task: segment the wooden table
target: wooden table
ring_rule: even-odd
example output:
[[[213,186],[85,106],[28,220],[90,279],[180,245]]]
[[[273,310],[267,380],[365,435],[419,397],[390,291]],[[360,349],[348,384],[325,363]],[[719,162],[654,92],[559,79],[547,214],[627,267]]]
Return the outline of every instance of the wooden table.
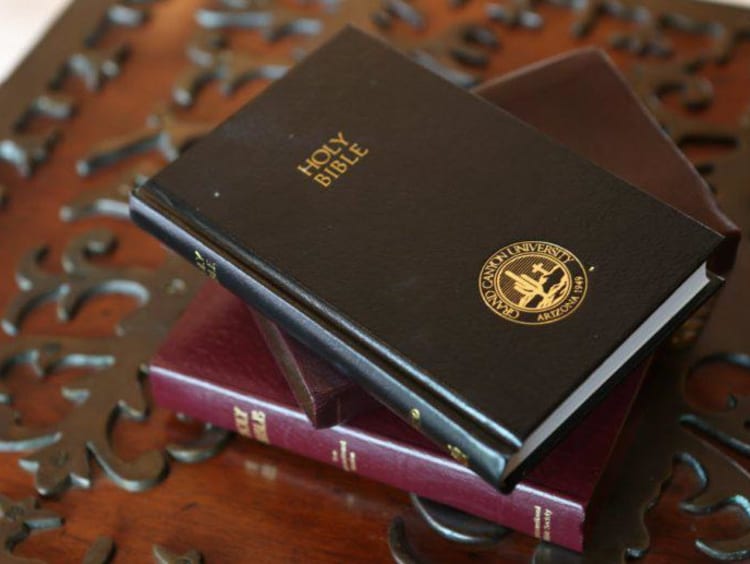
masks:
[[[299,50],[307,50],[349,20],[378,31],[406,51],[422,53],[466,85],[577,46],[591,43],[605,47],[658,117],[717,188],[719,201],[740,226],[750,227],[750,128],[743,114],[750,106],[750,47],[742,41],[750,32],[750,12],[682,0],[550,2],[523,0],[508,2],[426,0],[234,1],[239,10],[261,11],[270,16],[255,29],[205,29],[215,18],[199,8],[228,9],[196,0],[77,0],[0,92],[0,182],[4,203],[0,211],[0,292],[4,332],[0,338],[0,455],[0,545],[0,562],[109,560],[116,545],[115,562],[198,561],[200,551],[206,562],[370,562],[391,560],[388,533],[400,561],[451,562],[579,562],[582,558],[513,533],[483,551],[442,540],[411,510],[406,493],[248,441],[233,439],[224,447],[222,433],[179,421],[171,414],[152,406],[142,367],[201,281],[197,274],[128,222],[124,203],[134,176],[151,173],[266,86],[269,67],[292,64]],[[735,271],[700,340],[687,352],[668,355],[646,387],[628,427],[636,446],[624,447],[612,472],[619,485],[593,535],[588,562],[620,561],[627,550],[648,550],[647,562],[702,561],[721,556],[750,557],[747,513],[750,509],[750,434],[744,424],[750,417],[747,401],[727,405],[727,394],[747,394],[750,345],[750,252],[744,239]],[[706,471],[705,516],[698,505],[677,508],[700,488]],[[717,359],[687,378],[686,373],[706,356]],[[657,507],[645,512],[664,482],[665,486]],[[392,522],[402,516],[405,535]]]

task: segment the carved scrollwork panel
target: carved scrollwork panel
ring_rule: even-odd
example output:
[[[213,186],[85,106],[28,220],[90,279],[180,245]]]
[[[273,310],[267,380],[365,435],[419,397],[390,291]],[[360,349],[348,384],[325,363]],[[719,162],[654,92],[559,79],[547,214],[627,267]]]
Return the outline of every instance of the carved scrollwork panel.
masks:
[[[67,371],[76,372],[59,390],[72,407],[59,421],[37,428],[17,413],[10,386],[0,387],[0,450],[23,452],[22,465],[33,474],[39,492],[62,494],[67,488],[92,486],[92,459],[117,486],[135,491],[160,482],[170,463],[204,461],[224,446],[230,434],[207,426],[193,441],[151,448],[126,459],[114,445],[112,434],[125,419],[146,420],[149,414],[143,366],[201,281],[190,266],[172,256],[156,269],[110,262],[117,245],[132,245],[130,238],[113,235],[108,222],[126,219],[128,191],[156,170],[153,157],[167,163],[218,122],[201,104],[212,95],[207,83],[217,82],[223,103],[237,107],[240,89],[249,81],[277,79],[304,53],[351,21],[383,36],[429,68],[467,87],[502,68],[518,49],[532,49],[513,34],[545,42],[550,25],[565,17],[567,38],[555,39],[556,45],[571,47],[598,37],[600,27],[617,60],[628,60],[630,82],[671,136],[685,148],[698,142],[728,149],[697,163],[717,192],[717,200],[744,228],[750,228],[747,185],[750,178],[748,119],[717,123],[701,113],[723,103],[711,74],[738,54],[737,46],[749,33],[747,13],[685,0],[546,2],[541,0],[449,2],[358,0],[289,1],[275,0],[225,0],[196,4],[194,27],[187,44],[174,47],[186,56],[160,99],[139,100],[143,108],[160,108],[143,128],[135,124],[130,135],[80,144],[77,171],[83,178],[73,198],[60,201],[49,191],[61,221],[54,236],[67,242],[58,268],[50,268],[42,257],[51,240],[23,240],[28,252],[16,267],[17,291],[4,301],[3,328],[14,337],[0,344],[0,380],[25,366],[45,382]],[[672,473],[675,459],[691,468],[703,487],[700,493],[683,501],[681,510],[697,515],[710,514],[729,504],[748,514],[747,401],[738,396],[724,413],[697,408],[683,392],[693,368],[715,358],[742,366],[750,348],[741,337],[739,311],[749,303],[741,284],[748,279],[746,241],[733,279],[717,306],[696,348],[663,360],[642,394],[640,418],[633,423],[649,441],[623,453],[626,471],[584,557],[541,543],[534,556],[535,562],[616,561],[646,553],[651,541],[643,519]],[[36,65],[37,75],[12,94],[0,88],[0,158],[26,176],[48,159],[56,142],[67,143],[66,128],[81,100],[65,91],[68,80],[82,80],[93,98],[98,88],[117,89],[119,80],[110,80],[137,61],[138,35],[107,41],[110,30],[145,26],[151,14],[161,17],[148,0],[102,3],[78,0],[68,18],[77,21],[72,39],[61,42],[58,54]],[[72,323],[96,303],[92,298],[110,295],[129,297],[136,307],[105,337],[29,333],[25,320],[44,304],[54,304],[59,328]],[[720,540],[696,539],[698,549],[714,559],[746,558],[750,539],[742,536]],[[396,558],[418,560],[402,528],[395,526],[391,539]],[[90,548],[91,561],[111,560],[114,542],[105,538]],[[675,33],[698,38],[694,51],[683,51]],[[152,556],[165,562],[180,560],[178,554],[162,550]],[[14,174],[3,193],[10,194],[24,184]],[[500,555],[507,540],[502,538],[496,547]],[[182,556],[196,562],[197,552]],[[84,220],[92,230],[80,231]]]

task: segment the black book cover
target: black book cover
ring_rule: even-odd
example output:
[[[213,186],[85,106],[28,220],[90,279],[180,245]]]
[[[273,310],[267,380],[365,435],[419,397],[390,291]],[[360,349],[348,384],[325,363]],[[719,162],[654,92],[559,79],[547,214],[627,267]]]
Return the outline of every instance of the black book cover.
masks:
[[[561,146],[493,105],[444,81],[363,32],[348,27],[134,193],[130,206],[134,220],[337,366],[391,408],[499,488],[508,487],[578,418],[718,285],[702,267],[721,236]]]

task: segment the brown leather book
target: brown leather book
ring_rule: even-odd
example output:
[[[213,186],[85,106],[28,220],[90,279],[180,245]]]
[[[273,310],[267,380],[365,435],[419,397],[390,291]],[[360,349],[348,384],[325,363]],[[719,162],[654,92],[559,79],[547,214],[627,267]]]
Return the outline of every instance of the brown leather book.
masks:
[[[475,89],[475,93],[506,110],[629,182],[643,189],[725,235],[726,239],[713,255],[710,263],[717,272],[726,272],[733,263],[740,230],[720,210],[702,178],[656,123],[603,51],[590,47],[555,57],[487,82]],[[303,346],[269,321],[262,320],[262,329],[299,404],[316,427],[326,427],[342,422],[377,405],[364,390],[323,361],[314,362],[315,356],[306,352]]]
[[[248,308],[253,316],[269,349],[272,353],[298,404],[314,427],[319,428],[330,427],[344,422],[357,415],[363,414],[381,405],[362,388],[286,333],[277,325],[252,309]]]
[[[630,88],[625,79],[604,52],[595,48],[585,48],[550,58],[477,86],[475,93],[498,105],[557,141],[621,178],[676,208],[723,235],[725,239],[714,252],[709,262],[710,269],[719,274],[725,274],[733,264],[740,235],[739,229],[720,209],[707,184],[693,166],[671,140]]]

